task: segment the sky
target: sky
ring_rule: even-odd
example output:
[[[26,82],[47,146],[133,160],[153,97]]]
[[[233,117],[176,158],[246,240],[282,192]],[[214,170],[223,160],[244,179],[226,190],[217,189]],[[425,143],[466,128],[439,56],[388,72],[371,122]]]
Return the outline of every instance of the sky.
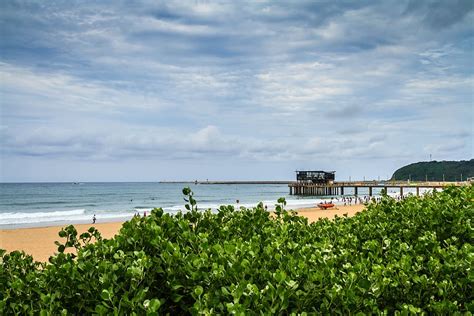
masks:
[[[412,162],[434,160],[467,160],[473,158],[474,81],[473,74],[474,2],[470,0],[430,1],[196,1],[100,1],[0,1],[0,182],[75,181],[251,180],[295,180],[295,170],[336,170],[336,180],[389,178],[396,169]]]

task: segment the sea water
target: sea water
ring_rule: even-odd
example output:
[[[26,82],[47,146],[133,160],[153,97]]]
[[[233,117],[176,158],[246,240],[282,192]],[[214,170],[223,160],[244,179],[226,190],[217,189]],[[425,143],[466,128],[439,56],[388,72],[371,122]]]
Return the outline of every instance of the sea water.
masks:
[[[156,207],[161,207],[166,212],[174,214],[181,210],[185,212],[182,190],[185,186],[191,188],[200,210],[210,209],[215,210],[221,205],[232,205],[237,208],[242,207],[253,207],[262,202],[267,206],[269,210],[273,209],[279,197],[284,197],[287,202],[287,209],[316,206],[319,202],[329,201],[332,197],[308,197],[290,196],[288,186],[283,184],[206,184],[180,183],[151,183],[0,183],[0,229],[68,224],[73,223],[91,223],[94,213],[98,223],[127,220],[137,213],[142,215]],[[345,188],[346,195],[352,195],[353,191],[349,188]],[[362,192],[359,188],[359,195],[369,194]],[[396,190],[388,193],[395,196]],[[374,194],[379,193],[374,189]]]
[[[23,227],[58,225],[69,223],[90,223],[95,213],[98,223],[102,222],[119,221],[130,219],[134,214],[147,212],[156,207],[161,207],[166,212],[174,214],[180,210],[185,211],[182,189],[189,186],[194,193],[194,197],[197,201],[199,209],[211,209],[215,210],[221,205],[233,205],[238,208],[242,206],[247,207],[253,207],[262,201],[270,210],[274,208],[278,198],[285,197],[288,203],[288,208],[294,208],[314,206],[326,198],[303,197],[289,196],[289,189],[287,185],[270,184],[261,185],[257,184],[205,184],[177,183],[0,183],[0,229]]]

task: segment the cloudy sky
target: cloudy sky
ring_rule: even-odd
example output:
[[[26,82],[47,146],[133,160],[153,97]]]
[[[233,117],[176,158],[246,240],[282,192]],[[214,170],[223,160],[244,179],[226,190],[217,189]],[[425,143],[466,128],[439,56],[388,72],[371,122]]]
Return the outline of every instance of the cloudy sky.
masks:
[[[428,160],[456,160],[473,158],[474,20],[473,1],[275,1],[150,1],[132,4],[128,1],[103,1],[99,4],[68,1],[0,1],[0,181],[143,181],[209,179],[293,179],[295,169],[336,170],[336,179],[385,178],[406,163]]]

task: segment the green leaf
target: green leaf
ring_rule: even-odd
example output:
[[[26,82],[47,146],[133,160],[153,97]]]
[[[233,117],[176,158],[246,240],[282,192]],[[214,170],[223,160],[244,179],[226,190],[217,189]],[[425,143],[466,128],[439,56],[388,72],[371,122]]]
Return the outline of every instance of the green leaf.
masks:
[[[170,287],[174,290],[178,290],[177,289],[183,288],[183,285],[177,284],[173,285]]]
[[[172,293],[171,296],[171,300],[176,303],[180,302],[182,299],[183,297],[184,296],[176,293]]]
[[[222,293],[226,295],[230,295],[230,293],[226,287],[221,287],[221,289]]]
[[[275,280],[279,283],[283,282],[286,278],[286,273],[283,271],[280,270],[278,271],[274,274]]]
[[[104,300],[110,300],[111,296],[110,292],[106,289],[103,289],[101,293],[101,298]]]
[[[287,286],[292,289],[296,289],[298,287],[298,283],[297,282],[293,280],[288,280],[290,281],[286,281]]]
[[[286,205],[286,199],[283,197],[279,197],[281,198],[278,198],[277,202],[281,204]]]
[[[85,232],[81,234],[80,237],[82,239],[90,238],[92,236],[87,232]]]
[[[162,208],[155,208],[152,210],[152,214],[157,217],[160,218],[163,216],[164,212]]]
[[[97,305],[94,310],[95,310],[95,312],[99,315],[106,315],[110,312],[109,311],[106,306],[101,305]]]
[[[196,288],[195,286],[194,293],[198,296],[200,296],[203,292],[203,288],[201,286],[197,286]]]
[[[156,312],[160,308],[161,304],[160,300],[159,300],[155,298],[155,299],[150,300],[148,308],[149,313],[150,312]]]
[[[361,279],[359,282],[359,286],[364,289],[367,290],[369,289],[371,284],[369,280],[365,279]]]

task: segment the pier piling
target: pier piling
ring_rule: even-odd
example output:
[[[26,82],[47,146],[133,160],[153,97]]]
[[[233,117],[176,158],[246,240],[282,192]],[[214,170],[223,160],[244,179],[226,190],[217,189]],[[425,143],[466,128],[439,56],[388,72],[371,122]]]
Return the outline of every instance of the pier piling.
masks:
[[[404,188],[415,188],[417,197],[420,195],[420,188],[428,188],[433,189],[438,188],[442,188],[448,185],[454,185],[456,186],[465,185],[465,183],[453,182],[422,182],[418,183],[414,182],[404,182],[400,181],[396,182],[382,182],[382,183],[374,181],[354,181],[350,182],[335,182],[325,183],[293,182],[289,184],[288,183],[290,195],[322,196],[335,195],[344,195],[346,187],[353,188],[355,196],[359,195],[359,188],[367,188],[369,197],[374,195],[374,188],[379,188],[387,192],[389,188],[399,189],[400,195],[403,196],[404,192]]]

